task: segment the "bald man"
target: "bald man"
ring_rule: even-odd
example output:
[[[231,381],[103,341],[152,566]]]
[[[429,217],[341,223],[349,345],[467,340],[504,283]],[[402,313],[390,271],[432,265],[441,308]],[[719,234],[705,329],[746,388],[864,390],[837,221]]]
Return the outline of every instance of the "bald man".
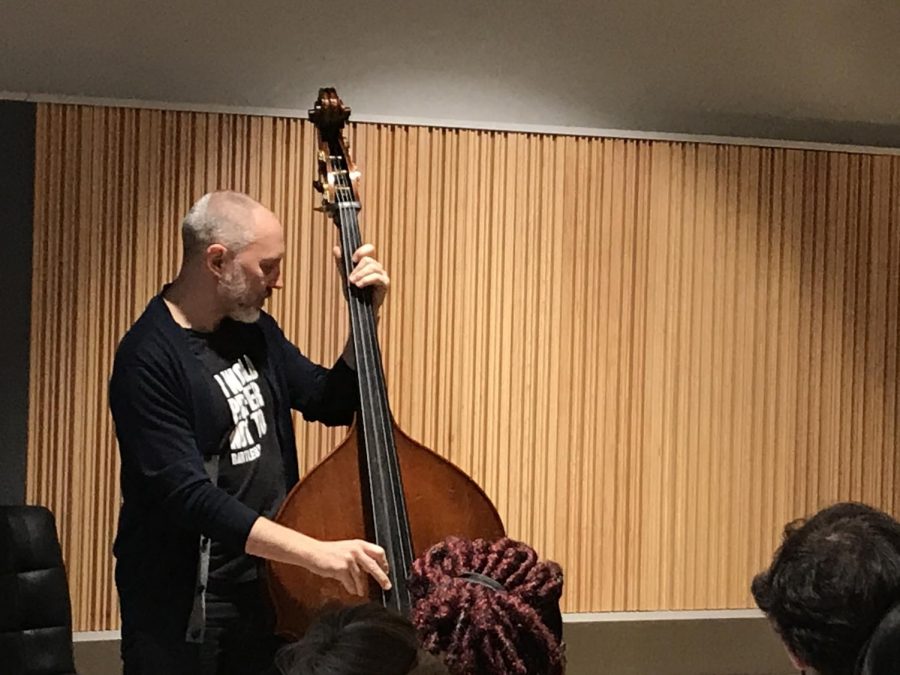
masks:
[[[368,574],[388,588],[386,554],[376,545],[362,541],[320,541],[274,523],[271,519],[299,475],[290,409],[300,410],[306,420],[331,425],[349,425],[359,404],[352,340],[331,369],[310,362],[286,337],[262,307],[273,291],[282,288],[281,265],[285,250],[283,227],[271,211],[244,194],[218,191],[201,197],[182,222],[183,262],[177,278],[154,297],[118,346],[110,386],[110,403],[121,455],[122,506],[114,549],[122,619],[122,654],[126,675],[189,673],[257,673],[270,671],[278,644],[272,633],[272,616],[263,598],[261,558],[291,563],[341,583],[349,592],[365,594]],[[372,287],[376,312],[386,296],[390,281],[369,244],[353,252],[354,270],[348,281],[359,287]]]

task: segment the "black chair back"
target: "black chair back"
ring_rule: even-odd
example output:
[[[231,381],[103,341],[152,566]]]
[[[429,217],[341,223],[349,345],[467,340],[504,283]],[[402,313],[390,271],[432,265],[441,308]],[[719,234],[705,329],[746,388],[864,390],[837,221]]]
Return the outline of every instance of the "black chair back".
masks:
[[[0,506],[0,673],[7,675],[67,675],[75,673],[72,639],[71,607],[68,585],[54,518],[48,509],[38,506]]]

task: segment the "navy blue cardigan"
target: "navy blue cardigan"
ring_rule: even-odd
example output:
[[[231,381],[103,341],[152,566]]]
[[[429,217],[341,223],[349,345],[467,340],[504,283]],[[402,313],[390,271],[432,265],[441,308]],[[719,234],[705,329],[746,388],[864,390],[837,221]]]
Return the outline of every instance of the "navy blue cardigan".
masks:
[[[119,343],[108,393],[121,457],[122,504],[114,549],[124,635],[134,629],[173,636],[184,635],[193,600],[199,537],[203,534],[241,552],[258,514],[213,485],[204,467],[204,458],[218,451],[221,440],[204,420],[211,419],[215,394],[181,327],[174,320],[159,294]],[[300,479],[290,409],[298,409],[307,421],[318,421],[330,426],[350,424],[359,404],[356,374],[341,358],[330,370],[311,362],[288,341],[275,321],[264,312],[253,328],[262,331],[262,354],[254,354],[254,363],[266,378],[272,391],[277,434],[288,490]]]

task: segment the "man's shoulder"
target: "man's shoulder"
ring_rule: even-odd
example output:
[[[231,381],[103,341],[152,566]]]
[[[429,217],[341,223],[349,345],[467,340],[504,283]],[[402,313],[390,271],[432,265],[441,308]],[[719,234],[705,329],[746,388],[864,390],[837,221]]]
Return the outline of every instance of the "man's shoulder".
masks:
[[[256,323],[264,333],[274,332],[283,337],[282,331],[278,323],[271,315],[264,311],[260,311],[259,317]]]
[[[166,325],[166,316],[161,311],[161,301],[158,296],[151,300],[142,313],[121,339],[115,353],[114,370],[126,367],[153,367],[169,360],[173,349]]]
[[[271,346],[286,343],[288,341],[282,329],[275,319],[269,314],[262,310],[258,319],[255,324],[263,334],[267,343]]]

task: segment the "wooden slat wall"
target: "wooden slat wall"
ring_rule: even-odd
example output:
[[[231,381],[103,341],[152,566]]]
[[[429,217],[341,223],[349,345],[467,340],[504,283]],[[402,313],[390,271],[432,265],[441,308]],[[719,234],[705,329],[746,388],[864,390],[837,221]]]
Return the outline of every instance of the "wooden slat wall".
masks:
[[[749,607],[748,582],[770,555],[785,521],[837,499],[856,498],[900,512],[897,385],[900,296],[900,157],[372,125],[353,127],[354,151],[363,173],[363,233],[378,246],[395,284],[380,327],[394,414],[404,430],[469,471],[495,500],[513,536],[526,540],[567,569],[567,611]],[[286,287],[270,306],[289,336],[313,358],[331,362],[343,342],[346,322],[329,251],[334,229],[312,210],[313,129],[305,121],[226,115],[43,105],[38,110],[28,500],[50,506],[59,520],[78,630],[113,629],[118,623],[110,548],[118,512],[118,463],[106,401],[106,383],[116,342],[162,283],[174,275],[179,256],[178,223],[192,201],[206,190],[225,187],[246,191],[273,208],[288,226]],[[306,467],[335,445],[336,432],[297,424]]]

